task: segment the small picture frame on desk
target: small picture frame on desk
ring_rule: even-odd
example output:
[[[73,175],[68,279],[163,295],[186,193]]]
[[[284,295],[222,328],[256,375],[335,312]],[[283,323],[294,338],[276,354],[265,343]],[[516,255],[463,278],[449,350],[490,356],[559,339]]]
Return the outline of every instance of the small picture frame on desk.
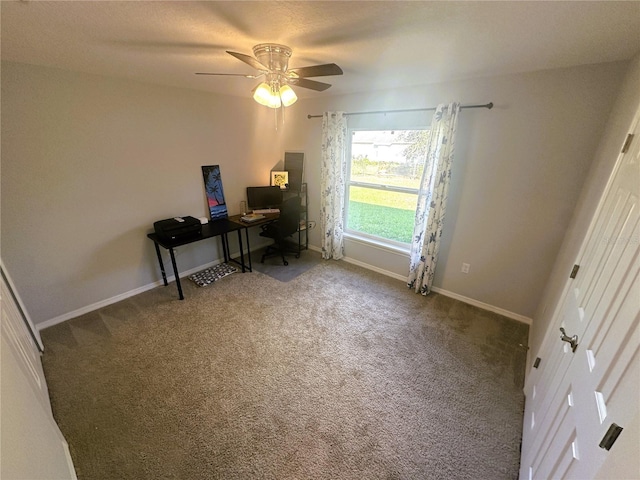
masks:
[[[279,186],[282,190],[286,190],[288,188],[289,180],[288,175],[288,171],[271,171],[271,186]]]

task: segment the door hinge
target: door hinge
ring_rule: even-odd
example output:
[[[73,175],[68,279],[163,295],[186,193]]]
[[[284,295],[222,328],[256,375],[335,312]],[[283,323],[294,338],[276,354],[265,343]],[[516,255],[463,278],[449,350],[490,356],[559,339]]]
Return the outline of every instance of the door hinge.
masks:
[[[603,438],[599,445],[599,447],[609,451],[617,439],[621,432],[622,432],[623,428],[614,423],[612,423]]]
[[[622,148],[621,153],[627,153],[627,152],[634,137],[634,134],[630,134],[632,133],[628,134]]]
[[[570,279],[575,279],[577,274],[580,267],[579,265],[575,264],[570,274]]]

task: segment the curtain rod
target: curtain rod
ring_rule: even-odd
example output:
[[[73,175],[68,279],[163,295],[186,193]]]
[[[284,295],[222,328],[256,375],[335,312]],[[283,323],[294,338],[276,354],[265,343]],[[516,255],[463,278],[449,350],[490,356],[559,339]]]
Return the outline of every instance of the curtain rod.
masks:
[[[388,110],[357,112],[345,113],[346,116],[356,115],[373,114],[379,114],[408,112],[427,111],[435,111],[438,107],[427,107],[425,108],[410,109]],[[492,101],[491,103],[480,105],[464,105],[459,108],[461,109],[484,108],[492,109],[494,105]],[[323,115],[307,115],[307,119],[316,118],[322,118]]]

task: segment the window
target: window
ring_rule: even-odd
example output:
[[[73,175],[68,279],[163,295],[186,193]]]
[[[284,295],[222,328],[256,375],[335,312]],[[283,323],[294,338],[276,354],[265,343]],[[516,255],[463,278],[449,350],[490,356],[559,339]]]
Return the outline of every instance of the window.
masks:
[[[411,241],[419,185],[424,165],[424,158],[429,130],[421,129],[418,130],[352,130],[346,198],[346,232],[355,236],[396,247],[407,248]]]

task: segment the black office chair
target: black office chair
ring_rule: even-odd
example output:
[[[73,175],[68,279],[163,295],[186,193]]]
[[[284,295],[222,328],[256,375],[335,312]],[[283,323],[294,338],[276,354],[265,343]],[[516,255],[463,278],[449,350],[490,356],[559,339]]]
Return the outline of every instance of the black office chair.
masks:
[[[279,218],[273,222],[262,226],[261,236],[274,239],[274,243],[267,248],[261,259],[262,264],[267,256],[279,255],[282,257],[283,263],[286,267],[288,263],[284,254],[290,252],[295,253],[296,258],[300,258],[300,252],[296,241],[294,245],[286,239],[298,231],[299,227],[301,208],[301,197],[297,196],[288,199],[281,205]]]

